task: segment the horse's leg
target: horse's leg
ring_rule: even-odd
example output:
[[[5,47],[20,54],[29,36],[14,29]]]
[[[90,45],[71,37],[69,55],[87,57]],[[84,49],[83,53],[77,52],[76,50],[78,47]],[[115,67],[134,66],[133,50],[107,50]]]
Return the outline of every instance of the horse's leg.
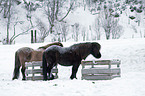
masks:
[[[22,80],[26,80],[25,71],[26,67],[25,66],[25,61],[22,65],[21,72],[22,72],[22,76],[23,76]]]
[[[16,52],[15,55],[15,66],[13,74],[13,76],[12,80],[17,79],[18,79],[19,75],[19,70],[21,66],[21,62],[20,61],[18,52]]]
[[[43,54],[42,62],[43,68],[43,80],[46,80],[44,81],[49,80],[55,79],[54,78],[54,77],[52,73],[51,72],[51,71],[53,67],[53,63],[49,62],[50,61],[46,59],[45,54],[44,52]],[[49,74],[47,79],[47,72]],[[48,68],[47,66],[48,64]],[[47,62],[48,62],[48,63],[47,64]]]
[[[20,67],[19,65],[17,66],[15,66],[14,71],[14,75],[12,79],[12,80],[17,79],[18,79],[19,75],[19,71]]]
[[[77,80],[76,75],[76,74],[78,70],[80,63],[74,63],[74,64],[72,68],[72,73],[70,77],[70,79],[72,79],[76,78]]]
[[[43,80],[46,81],[47,79],[47,62],[45,57],[45,53],[43,53],[42,61],[43,73]]]
[[[48,80],[53,80],[54,79],[54,75],[52,74],[53,64],[54,63],[50,64],[49,63],[47,70],[47,71],[49,75]]]

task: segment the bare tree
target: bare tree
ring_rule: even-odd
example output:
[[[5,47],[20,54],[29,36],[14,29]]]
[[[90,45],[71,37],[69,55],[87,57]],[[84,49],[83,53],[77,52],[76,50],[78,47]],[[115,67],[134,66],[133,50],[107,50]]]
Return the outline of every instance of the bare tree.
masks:
[[[116,20],[113,25],[111,30],[112,34],[112,39],[119,39],[123,33],[123,28],[120,24],[119,26],[119,22],[118,24],[119,20]]]
[[[66,43],[67,38],[66,38],[68,34],[68,24],[67,23],[59,22],[61,23],[57,23],[55,26],[55,32],[52,34],[55,34],[54,40],[60,41],[61,42],[65,41]]]
[[[108,12],[105,12],[105,16],[104,18],[103,15],[101,20],[102,24],[102,28],[103,27],[105,31],[106,37],[107,40],[111,38],[111,34],[112,34],[112,38],[114,39],[118,39],[122,33],[121,34],[122,30],[122,26],[118,24],[119,19],[115,18],[113,17],[115,16],[108,16],[108,14],[106,14]]]
[[[65,43],[67,39],[66,38],[68,34],[68,24],[66,23],[61,23],[62,29],[62,43],[64,41]]]
[[[27,14],[26,15],[27,19],[30,23],[32,27],[34,26],[32,22],[32,12],[37,11],[35,10],[41,6],[38,4],[33,4],[35,3],[28,1],[30,2],[26,2],[26,0],[23,0],[25,5],[25,9],[27,10]]]
[[[97,37],[96,35],[97,40],[100,40],[101,38],[101,34],[100,30],[101,26],[100,14],[99,13],[95,20],[94,27],[94,32],[95,30]]]
[[[64,16],[64,10],[61,9],[68,6],[65,5],[69,5],[65,3],[69,3],[69,2],[66,1],[68,0],[48,0],[50,1],[46,0],[45,0],[44,5],[45,3],[45,13],[47,16],[49,22],[50,28],[50,33],[53,33],[54,31],[54,29],[53,29],[56,23],[59,22],[65,22],[63,20],[67,17],[71,10],[73,6],[73,2],[70,2],[70,4],[69,8],[68,9],[65,14]]]
[[[0,8],[0,13],[2,13],[4,20],[4,22],[5,20],[7,25],[6,26],[7,30],[5,31],[7,32],[5,42],[6,40],[5,44],[12,44],[12,43],[15,39],[16,38],[21,35],[25,34],[29,33],[28,32],[31,28],[28,29],[24,31],[17,34],[16,33],[16,26],[19,24],[21,24],[25,22],[17,19],[20,18],[15,15],[16,13],[17,15],[17,11],[14,6],[16,6],[22,3],[18,0],[7,0],[3,1],[5,0],[0,0],[0,6],[1,10]],[[10,33],[14,35],[10,36]],[[11,27],[11,31],[10,29]],[[13,27],[13,31],[12,29]]]
[[[73,29],[73,32],[72,36],[75,42],[76,41],[77,42],[79,38],[78,39],[80,26],[79,23],[75,23],[74,25],[71,25]]]
[[[114,36],[112,38],[115,39],[118,34],[118,37],[121,33],[119,32],[122,32],[120,28],[122,27],[118,24],[119,20],[119,14],[117,14],[113,8],[117,8],[113,5],[113,2],[109,1],[108,2],[108,3],[104,5],[102,5],[103,9],[102,7],[103,10],[100,11],[101,22],[102,26],[105,31],[106,37],[107,40],[111,38],[111,35]]]
[[[50,30],[47,30],[47,28],[45,24],[38,18],[36,18],[37,28],[39,29],[38,36],[39,34],[38,38],[38,42],[44,42],[44,40],[47,36],[47,32]]]
[[[119,0],[86,0],[86,3],[91,13],[91,14],[100,16],[100,19],[97,19],[95,20],[94,29],[96,31],[97,39],[100,39],[100,33],[99,31],[101,27],[105,30],[106,38],[106,39],[110,39],[112,34],[114,33],[111,31],[115,30],[117,30],[113,28],[117,28],[119,27],[115,27],[114,24],[118,23],[117,20],[118,20],[117,17],[118,19],[121,13],[122,15],[122,11],[124,10],[122,5],[121,5],[123,1]]]
[[[11,7],[12,9],[12,0],[4,0],[6,1],[1,0],[0,3],[1,7],[1,11],[0,12],[3,14],[3,18],[7,19],[7,34],[6,43],[9,44],[9,32],[11,19],[12,12]],[[4,13],[2,13],[2,12],[3,12]]]
[[[102,13],[101,24],[102,22],[102,27],[103,27],[105,31],[107,41],[109,39],[110,39],[111,32],[112,24],[113,26],[114,17],[109,14],[111,13],[107,10],[106,10]]]
[[[9,44],[12,44],[15,39],[21,35],[23,35],[28,34],[28,32],[34,27],[31,27],[24,31],[17,34],[16,33],[16,26],[19,24],[23,24],[25,22],[23,21],[17,21],[13,23],[13,35],[10,37]]]
[[[82,29],[82,33],[83,41],[87,40],[86,39],[86,27],[83,27]]]

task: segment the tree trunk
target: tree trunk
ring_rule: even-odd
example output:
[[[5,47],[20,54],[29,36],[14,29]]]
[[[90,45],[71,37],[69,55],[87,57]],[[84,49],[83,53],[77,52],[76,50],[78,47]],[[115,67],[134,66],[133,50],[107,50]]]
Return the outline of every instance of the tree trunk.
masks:
[[[108,40],[110,39],[110,29],[106,29],[105,32],[107,41]]]
[[[8,12],[8,16],[7,19],[8,17],[7,28],[7,44],[10,44],[9,37],[9,33],[10,25],[11,13],[11,0],[9,0]]]

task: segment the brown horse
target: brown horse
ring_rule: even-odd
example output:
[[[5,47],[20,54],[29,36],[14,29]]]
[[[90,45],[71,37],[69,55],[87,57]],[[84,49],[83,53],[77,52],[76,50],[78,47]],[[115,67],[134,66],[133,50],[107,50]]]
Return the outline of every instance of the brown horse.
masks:
[[[42,61],[42,55],[44,50],[50,46],[55,45],[57,45],[63,47],[62,43],[58,42],[54,42],[56,43],[53,43],[40,47],[36,50],[33,49],[28,47],[24,47],[19,49],[15,52],[15,66],[13,74],[13,76],[12,80],[17,79],[18,79],[20,71],[19,73],[19,71],[21,66],[22,66],[21,71],[23,76],[22,80],[25,80],[26,79],[25,72],[25,68],[26,70],[25,66],[25,62],[40,61]]]

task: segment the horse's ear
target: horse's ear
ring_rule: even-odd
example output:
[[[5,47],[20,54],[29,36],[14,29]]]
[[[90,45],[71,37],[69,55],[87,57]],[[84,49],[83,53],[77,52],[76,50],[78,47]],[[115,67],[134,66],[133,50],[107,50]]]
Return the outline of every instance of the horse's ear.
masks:
[[[59,42],[59,46],[63,47],[63,44]]]

